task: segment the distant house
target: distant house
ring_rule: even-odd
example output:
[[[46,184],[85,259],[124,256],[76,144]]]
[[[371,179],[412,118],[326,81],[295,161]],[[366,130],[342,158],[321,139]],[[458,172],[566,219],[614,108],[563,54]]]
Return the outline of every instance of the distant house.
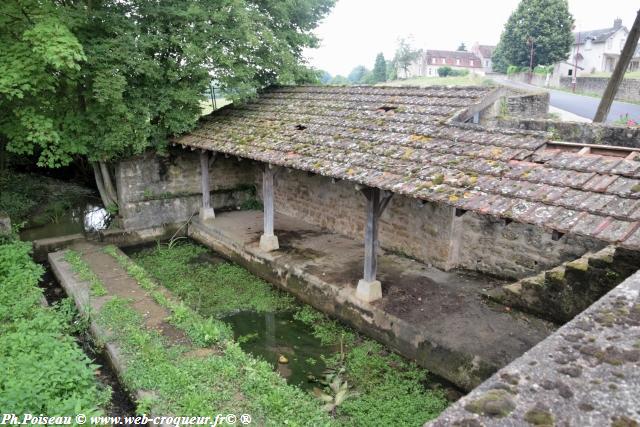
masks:
[[[577,69],[577,74],[586,74],[598,72],[612,72],[614,69],[620,56],[620,53],[626,41],[629,31],[622,23],[622,19],[615,19],[613,27],[595,30],[574,33],[574,42],[571,52],[567,61],[559,64],[560,76],[574,76],[574,69]],[[629,69],[634,72],[640,68],[640,49],[636,51],[633,59],[630,64]]]
[[[485,73],[489,73],[493,71],[492,64],[492,56],[496,46],[485,45],[481,45],[476,42],[472,47],[471,52],[475,54],[480,60]]]
[[[397,70],[399,78],[407,78],[424,76],[431,77],[438,76],[438,68],[447,66],[453,69],[462,69],[467,70],[471,73],[484,75],[485,71],[482,64],[482,60],[475,53],[464,51],[456,51],[434,50],[422,50],[416,61],[411,64],[406,71],[402,69]]]

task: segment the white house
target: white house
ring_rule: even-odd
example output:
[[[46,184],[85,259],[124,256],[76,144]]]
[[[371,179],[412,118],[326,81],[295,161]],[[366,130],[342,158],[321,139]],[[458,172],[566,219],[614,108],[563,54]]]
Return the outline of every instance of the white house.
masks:
[[[575,68],[577,76],[598,72],[612,72],[619,58],[629,32],[622,24],[622,19],[615,19],[613,27],[608,28],[574,33],[575,40],[569,57],[566,62],[560,63],[558,68],[560,76],[573,76]],[[639,49],[630,64],[629,68],[632,72],[638,69],[640,62],[640,51]]]
[[[438,77],[438,68],[447,66],[453,69],[463,70],[467,70],[471,73],[484,75],[485,71],[483,67],[482,60],[474,53],[465,51],[421,50],[418,57],[408,68],[406,72],[402,69],[398,69],[398,76],[401,78],[407,78],[423,76],[434,77]]]
[[[496,46],[485,45],[481,45],[477,42],[471,47],[471,52],[475,54],[480,60],[485,73],[489,73],[493,71],[492,56]]]

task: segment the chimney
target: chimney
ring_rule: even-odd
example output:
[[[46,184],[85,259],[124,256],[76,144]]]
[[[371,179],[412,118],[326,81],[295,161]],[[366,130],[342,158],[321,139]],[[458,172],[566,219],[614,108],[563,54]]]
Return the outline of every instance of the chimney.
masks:
[[[613,28],[616,29],[620,29],[622,26],[622,20],[621,18],[617,18],[614,20],[614,24]]]

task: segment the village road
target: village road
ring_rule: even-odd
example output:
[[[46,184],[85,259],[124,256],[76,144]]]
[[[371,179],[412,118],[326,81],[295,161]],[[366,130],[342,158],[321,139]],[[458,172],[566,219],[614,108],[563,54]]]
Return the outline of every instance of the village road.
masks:
[[[512,81],[501,75],[492,75],[491,78],[496,82],[500,84],[517,88],[536,91],[543,90],[550,92],[550,105],[588,119],[592,120],[595,115],[600,99],[595,97],[574,94],[562,91],[544,88],[519,82]],[[614,101],[606,122],[612,122],[627,114],[634,120],[640,123],[640,105],[618,101]]]

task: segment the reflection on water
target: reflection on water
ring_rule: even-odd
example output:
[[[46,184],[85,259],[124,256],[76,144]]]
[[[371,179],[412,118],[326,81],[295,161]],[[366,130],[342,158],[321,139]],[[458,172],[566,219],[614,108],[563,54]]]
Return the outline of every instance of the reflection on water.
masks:
[[[288,383],[299,386],[304,389],[311,389],[315,384],[308,379],[311,377],[321,378],[325,365],[320,356],[329,356],[336,353],[336,348],[321,345],[320,341],[311,334],[311,327],[293,318],[293,313],[289,312],[267,313],[250,312],[246,311],[228,316],[222,319],[232,326],[235,338],[239,341],[242,349],[247,352],[260,357],[270,363],[280,375],[286,379]],[[278,363],[279,356],[284,356],[288,363]]]
[[[77,233],[90,232],[106,229],[111,221],[111,216],[103,206],[96,203],[94,198],[87,197],[79,199],[75,206],[65,212],[65,214],[55,219],[50,223],[40,226],[28,228],[21,231],[20,236],[22,240],[33,240],[60,236]]]

